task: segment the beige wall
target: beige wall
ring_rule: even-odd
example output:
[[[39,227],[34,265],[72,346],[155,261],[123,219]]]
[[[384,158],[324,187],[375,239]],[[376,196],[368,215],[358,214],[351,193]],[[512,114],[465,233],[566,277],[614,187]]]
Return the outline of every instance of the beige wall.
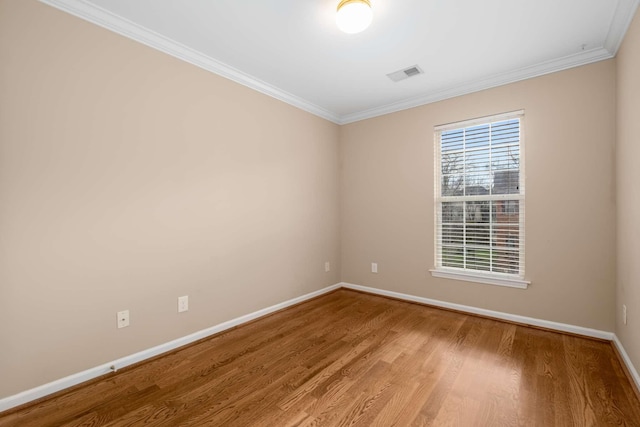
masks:
[[[341,281],[608,331],[615,328],[636,365],[640,367],[640,266],[639,200],[635,186],[640,179],[636,160],[640,155],[634,132],[639,133],[640,87],[635,75],[640,66],[640,27],[637,16],[617,60],[606,61],[340,127],[32,0],[0,0],[0,379],[1,398]],[[433,267],[433,129],[434,125],[525,108],[527,276],[533,285],[523,290],[432,278],[427,270]],[[618,131],[618,286],[616,295],[615,135]],[[121,330],[115,329],[115,312],[129,308],[133,325]],[[176,298],[190,294],[190,312],[177,315]],[[624,327],[616,316],[622,303],[629,307],[629,324]],[[379,275],[370,274],[370,262],[379,262]],[[332,272],[324,273],[324,261],[332,261]],[[616,124],[616,62],[618,119]]]
[[[615,61],[609,60],[340,127],[342,171],[342,281],[456,303],[609,331],[614,329],[615,226],[614,185],[615,109]],[[436,125],[520,109],[525,109],[524,128],[526,138],[526,278],[533,283],[526,290],[433,278],[428,271],[434,265],[433,129]],[[379,262],[379,274],[370,273],[370,262]]]
[[[0,0],[0,398],[168,341],[339,282],[338,126],[278,101],[32,0]],[[116,330],[116,311],[131,309],[131,327]],[[176,309],[178,295],[190,295],[190,312],[178,315]],[[324,273],[324,261],[332,262],[332,272]]]
[[[638,77],[640,72],[640,13],[637,12],[617,57],[617,221],[618,225],[617,242],[617,277],[616,332],[636,368],[640,370],[640,81]],[[628,324],[624,325],[622,321],[622,304],[627,306]]]

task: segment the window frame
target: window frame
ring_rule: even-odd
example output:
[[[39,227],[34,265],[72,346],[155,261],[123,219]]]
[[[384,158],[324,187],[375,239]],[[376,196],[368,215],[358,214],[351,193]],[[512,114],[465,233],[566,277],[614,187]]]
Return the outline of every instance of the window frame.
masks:
[[[525,167],[524,152],[525,145],[524,124],[524,110],[510,112],[451,123],[434,127],[434,268],[430,270],[433,277],[526,289],[531,282],[525,279]],[[519,194],[512,194],[479,196],[475,195],[451,196],[442,196],[442,171],[441,136],[443,132],[483,125],[487,125],[513,119],[519,119],[519,163],[518,168]],[[447,266],[442,266],[442,257],[440,251],[443,247],[442,236],[442,204],[448,202],[469,202],[482,200],[491,203],[502,200],[508,202],[517,200],[519,205],[518,220],[518,251],[519,255],[518,264],[518,273],[511,273],[495,272]],[[490,229],[494,226],[493,220],[489,219]],[[463,152],[467,153],[466,146]],[[463,247],[468,243],[463,242]]]

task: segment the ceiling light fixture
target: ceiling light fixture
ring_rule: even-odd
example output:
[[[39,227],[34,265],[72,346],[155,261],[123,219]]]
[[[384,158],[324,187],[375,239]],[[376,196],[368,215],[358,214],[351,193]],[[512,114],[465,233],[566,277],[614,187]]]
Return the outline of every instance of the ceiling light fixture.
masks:
[[[336,23],[339,29],[346,33],[352,34],[361,32],[369,26],[372,20],[373,14],[371,8],[370,0],[341,0],[337,8],[337,12]]]

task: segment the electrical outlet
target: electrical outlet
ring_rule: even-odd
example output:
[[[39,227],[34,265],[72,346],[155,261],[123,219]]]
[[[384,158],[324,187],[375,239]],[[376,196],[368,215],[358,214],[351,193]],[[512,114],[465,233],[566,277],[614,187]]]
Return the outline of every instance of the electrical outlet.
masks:
[[[123,328],[129,326],[130,322],[130,317],[129,310],[125,310],[123,311],[117,312],[117,327],[119,328]]]
[[[189,310],[189,306],[188,295],[184,296],[182,296],[178,298],[178,312],[184,312]]]
[[[371,272],[374,273],[378,273],[378,264],[376,263],[371,263]]]
[[[626,325],[627,323],[627,309],[626,305],[623,304],[622,307],[622,312],[623,324]]]
[[[329,272],[330,270],[330,262],[326,261],[328,262],[325,262],[325,272]]]

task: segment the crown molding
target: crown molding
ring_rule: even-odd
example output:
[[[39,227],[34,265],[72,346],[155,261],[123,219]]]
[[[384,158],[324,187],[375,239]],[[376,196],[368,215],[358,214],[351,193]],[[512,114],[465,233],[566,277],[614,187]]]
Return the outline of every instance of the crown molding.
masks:
[[[150,47],[245,86],[315,115],[335,123],[341,122],[339,116],[327,110],[247,74],[224,63],[148,29],[89,2],[82,0],[40,0],[41,2]]]
[[[640,0],[619,0],[612,19],[608,34],[602,47],[586,51],[512,71],[497,74],[482,80],[478,80],[406,100],[354,113],[341,116],[338,124],[343,125],[432,103],[463,95],[560,71],[615,57],[619,48],[640,4]]]
[[[615,56],[631,23],[640,3],[640,0],[618,0],[618,4],[613,16],[610,28],[605,41],[604,46],[613,56]]]
[[[597,48],[527,67],[494,75],[481,80],[476,80],[459,85],[406,100],[359,112],[342,116],[340,124],[346,124],[396,112],[472,93],[560,71],[612,58],[613,56],[607,49]]]
[[[339,115],[249,75],[228,65],[110,12],[85,0],[38,0],[44,3],[184,61],[221,76],[337,124],[342,125],[408,109],[491,88],[496,87],[611,58],[615,56],[638,7],[640,0],[619,0],[611,24],[604,46],[520,69],[497,74],[398,102],[344,115]]]

